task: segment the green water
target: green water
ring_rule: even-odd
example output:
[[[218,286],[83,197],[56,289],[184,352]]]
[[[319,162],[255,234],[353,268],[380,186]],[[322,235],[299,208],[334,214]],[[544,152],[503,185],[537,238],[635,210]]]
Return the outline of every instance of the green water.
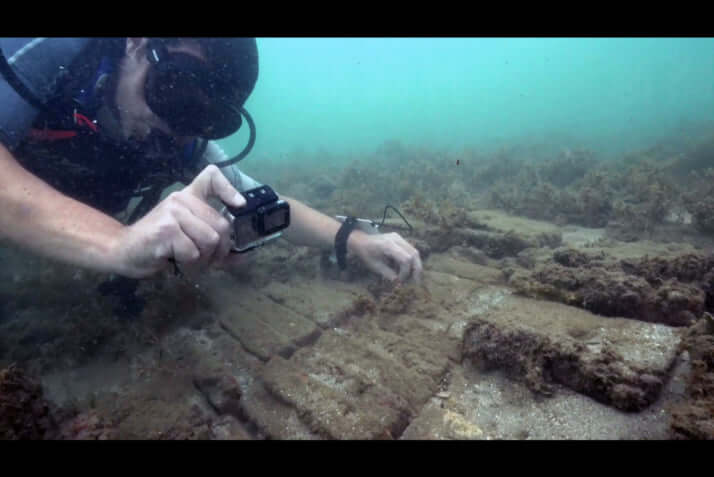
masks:
[[[559,147],[589,147],[604,157],[616,157],[624,152],[648,146],[691,125],[714,120],[714,39],[708,38],[259,38],[260,74],[256,87],[246,106],[257,122],[258,136],[255,148],[246,161],[289,161],[295,151],[311,152],[321,150],[336,154],[371,154],[383,141],[396,139],[405,144],[457,151],[465,147],[488,148],[518,143],[544,143]],[[240,151],[247,140],[247,127],[223,142],[231,153]]]

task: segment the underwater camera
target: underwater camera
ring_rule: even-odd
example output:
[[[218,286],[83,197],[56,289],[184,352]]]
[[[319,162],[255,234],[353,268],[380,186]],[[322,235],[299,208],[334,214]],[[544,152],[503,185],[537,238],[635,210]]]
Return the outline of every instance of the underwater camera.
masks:
[[[288,203],[280,199],[270,186],[263,185],[242,193],[246,201],[246,206],[239,208],[235,208],[224,203],[223,215],[227,217],[233,226],[233,243],[232,253],[244,253],[260,247],[282,235],[282,231],[290,225],[290,208]]]

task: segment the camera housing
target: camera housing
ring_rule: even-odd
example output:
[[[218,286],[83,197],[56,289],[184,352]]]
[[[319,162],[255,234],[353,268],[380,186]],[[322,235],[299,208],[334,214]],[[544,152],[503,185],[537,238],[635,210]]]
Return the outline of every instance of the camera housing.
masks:
[[[261,186],[241,193],[246,200],[246,205],[240,208],[236,208],[224,203],[225,207],[223,214],[232,222],[234,245],[230,252],[239,253],[244,253],[264,245],[269,242],[278,238],[282,235],[282,231],[290,225],[290,208],[287,202],[280,199],[269,185]]]

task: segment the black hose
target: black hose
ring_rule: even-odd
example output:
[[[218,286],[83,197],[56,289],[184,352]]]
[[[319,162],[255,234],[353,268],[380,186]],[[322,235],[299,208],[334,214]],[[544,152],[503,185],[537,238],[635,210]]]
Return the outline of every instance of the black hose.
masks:
[[[41,111],[47,110],[45,104],[33,93],[30,90],[17,75],[10,65],[1,48],[0,51],[0,74],[7,82],[21,97],[35,108]]]
[[[246,157],[252,149],[254,145],[256,138],[256,130],[254,122],[252,118],[248,112],[242,107],[239,110],[249,124],[250,135],[248,143],[242,152],[232,158],[219,162],[213,164],[220,168],[226,167],[234,164]]]
[[[384,225],[386,219],[387,211],[387,210],[391,208],[392,209],[402,218],[409,228],[410,232],[413,232],[413,228],[409,223],[405,217],[394,207],[390,205],[387,205],[384,210],[384,213],[382,221],[380,225],[380,227]]]

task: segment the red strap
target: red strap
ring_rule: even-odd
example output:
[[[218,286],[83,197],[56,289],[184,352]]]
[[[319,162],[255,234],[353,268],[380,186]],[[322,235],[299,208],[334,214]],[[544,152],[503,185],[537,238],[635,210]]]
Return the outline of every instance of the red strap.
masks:
[[[79,134],[78,131],[72,130],[61,130],[39,129],[31,129],[29,135],[33,140],[42,141],[52,141],[69,139],[75,137]],[[90,128],[93,132],[97,133],[98,129],[96,124],[84,115],[75,111],[74,114],[74,121],[77,125]]]
[[[78,131],[66,130],[59,130],[37,129],[31,129],[29,135],[33,140],[42,141],[51,141],[58,140],[69,139],[78,135]]]
[[[88,127],[94,131],[95,133],[98,130],[97,125],[90,120],[85,116],[75,111],[74,114],[74,119],[76,124],[82,125]]]

